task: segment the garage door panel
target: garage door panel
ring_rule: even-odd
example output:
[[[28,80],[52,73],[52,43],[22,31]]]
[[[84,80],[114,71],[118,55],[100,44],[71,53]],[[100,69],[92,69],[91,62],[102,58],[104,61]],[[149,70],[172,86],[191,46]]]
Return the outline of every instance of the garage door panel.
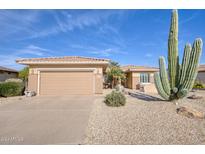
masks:
[[[41,72],[40,79],[40,94],[43,95],[88,95],[93,94],[93,72]]]

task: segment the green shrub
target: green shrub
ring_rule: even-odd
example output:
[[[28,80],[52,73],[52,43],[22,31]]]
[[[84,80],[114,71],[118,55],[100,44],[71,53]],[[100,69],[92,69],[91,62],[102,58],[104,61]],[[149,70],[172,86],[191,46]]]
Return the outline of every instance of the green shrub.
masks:
[[[201,88],[205,88],[205,87],[202,83],[198,82],[195,82],[194,86],[192,87],[195,88],[200,89]]]
[[[106,103],[106,105],[115,107],[124,106],[126,102],[126,98],[125,97],[121,92],[113,91],[111,93],[106,95],[104,102]]]
[[[24,87],[23,83],[15,82],[3,82],[5,83],[0,83],[0,96],[6,97],[13,96],[18,96],[23,94]]]

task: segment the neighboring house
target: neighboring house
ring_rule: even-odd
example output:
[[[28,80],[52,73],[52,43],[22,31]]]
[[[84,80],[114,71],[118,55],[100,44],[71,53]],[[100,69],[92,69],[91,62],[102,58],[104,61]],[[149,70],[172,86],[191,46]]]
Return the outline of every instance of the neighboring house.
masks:
[[[204,84],[205,84],[205,64],[203,64],[199,66],[198,71],[197,77],[196,80]]]
[[[40,58],[20,59],[15,61],[20,64],[24,64],[29,66],[28,90],[34,91],[39,95],[83,95],[102,94],[103,90],[103,74],[106,68],[109,63],[109,60],[105,59],[91,58],[75,56],[69,56],[65,57]]]
[[[13,69],[0,66],[0,82],[7,80],[5,79],[13,78],[17,78],[18,75],[18,71],[17,71]]]
[[[139,89],[143,88],[145,92],[157,93],[154,83],[154,72],[160,71],[158,70],[160,69],[153,67],[139,66],[129,65],[127,66],[125,66],[121,67],[124,72],[125,72],[126,76],[126,80],[124,84],[125,87],[132,89]]]

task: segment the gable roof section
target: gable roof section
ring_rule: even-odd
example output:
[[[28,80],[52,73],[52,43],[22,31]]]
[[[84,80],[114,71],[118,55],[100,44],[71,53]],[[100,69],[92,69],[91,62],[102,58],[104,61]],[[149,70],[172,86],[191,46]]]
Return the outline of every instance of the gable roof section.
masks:
[[[121,69],[125,72],[155,72],[159,71],[159,69],[155,67],[143,66],[128,65],[126,66],[122,66]]]
[[[17,73],[18,71],[13,69],[1,66],[0,67],[0,71],[13,72]]]
[[[17,59],[16,62],[20,64],[27,64],[25,65],[34,64],[108,64],[110,60],[106,59],[96,58],[87,57],[73,56],[65,56],[63,57],[55,57],[41,58],[37,58],[21,59]]]

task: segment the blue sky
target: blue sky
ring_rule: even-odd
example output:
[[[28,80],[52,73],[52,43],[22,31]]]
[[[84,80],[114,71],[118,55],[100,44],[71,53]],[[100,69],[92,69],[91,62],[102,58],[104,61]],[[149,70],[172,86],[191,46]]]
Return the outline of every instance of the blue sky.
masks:
[[[132,64],[137,65],[158,66],[158,56],[167,56],[167,43],[171,14],[171,10],[0,10],[0,65],[18,69],[20,69],[24,66],[15,63],[15,59],[21,58],[36,57],[70,56],[83,56],[105,58],[111,59],[117,61],[122,65]],[[195,38],[200,37],[205,41],[205,10],[179,10],[179,52],[180,58],[182,57],[184,45],[188,42],[193,43]],[[205,63],[205,53],[203,53],[201,59],[201,63]]]

